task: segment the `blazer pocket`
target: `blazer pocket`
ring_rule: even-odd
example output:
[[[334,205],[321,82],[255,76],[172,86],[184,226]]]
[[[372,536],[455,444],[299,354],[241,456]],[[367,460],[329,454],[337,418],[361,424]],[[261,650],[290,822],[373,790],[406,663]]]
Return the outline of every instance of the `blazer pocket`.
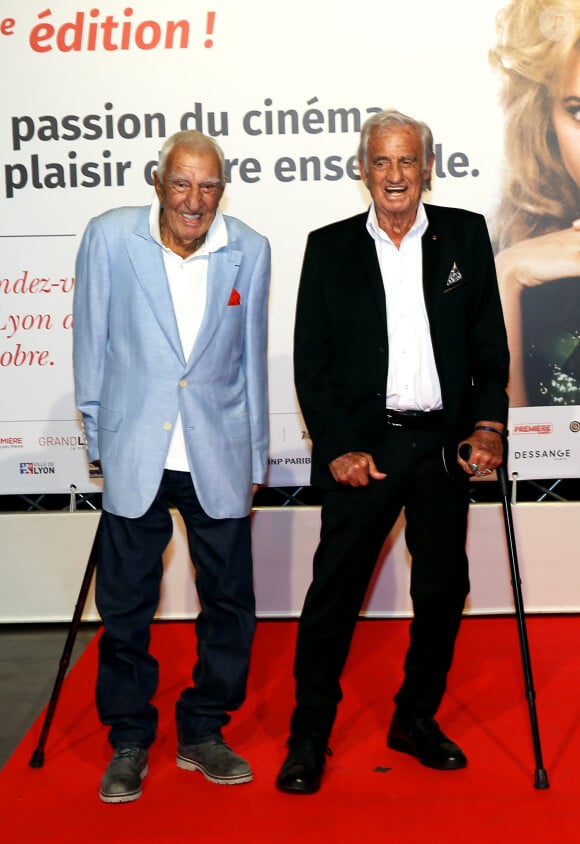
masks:
[[[113,432],[117,432],[119,428],[124,415],[122,412],[116,411],[106,407],[102,407],[99,409],[98,420],[98,424],[99,428]]]
[[[248,437],[250,434],[250,427],[248,414],[244,414],[240,416],[228,417],[225,420],[228,434],[233,438],[239,438]]]
[[[445,287],[442,292],[445,294],[451,293],[465,286],[467,282],[464,278],[462,280],[452,284]]]

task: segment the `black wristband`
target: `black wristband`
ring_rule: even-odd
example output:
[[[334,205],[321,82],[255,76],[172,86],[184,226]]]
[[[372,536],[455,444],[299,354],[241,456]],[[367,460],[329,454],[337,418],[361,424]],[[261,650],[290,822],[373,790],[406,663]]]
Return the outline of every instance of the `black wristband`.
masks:
[[[473,428],[474,431],[481,430],[495,433],[504,439],[508,438],[507,437],[507,433],[503,431],[500,431],[490,426],[482,425],[478,425]]]

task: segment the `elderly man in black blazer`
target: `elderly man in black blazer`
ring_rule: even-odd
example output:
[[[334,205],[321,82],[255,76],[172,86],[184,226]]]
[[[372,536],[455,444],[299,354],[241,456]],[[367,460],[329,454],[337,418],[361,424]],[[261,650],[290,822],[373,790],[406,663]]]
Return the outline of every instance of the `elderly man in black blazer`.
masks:
[[[469,584],[466,545],[469,477],[487,475],[502,462],[507,409],[508,350],[490,241],[483,216],[467,211],[422,204],[422,191],[429,186],[434,159],[432,133],[426,125],[394,110],[372,115],[362,129],[359,150],[360,172],[373,200],[369,212],[324,227],[309,235],[300,282],[295,329],[295,377],[299,401],[312,439],[312,482],[322,489],[322,530],[313,565],[313,577],[300,619],[295,664],[296,704],[291,720],[288,754],[277,777],[277,788],[290,793],[312,793],[320,788],[331,730],[342,694],[340,681],[357,618],[382,545],[403,508],[406,516],[406,542],[412,558],[411,591],[414,612],[404,672],[387,738],[388,747],[415,756],[422,764],[442,770],[459,769],[468,763],[463,751],[442,732],[434,717],[442,700]],[[463,443],[471,448],[466,461],[458,453]]]

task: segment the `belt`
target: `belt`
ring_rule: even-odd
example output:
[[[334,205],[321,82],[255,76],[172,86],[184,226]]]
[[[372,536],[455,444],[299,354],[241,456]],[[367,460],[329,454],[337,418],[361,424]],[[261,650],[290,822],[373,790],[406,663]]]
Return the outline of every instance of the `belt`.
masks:
[[[437,430],[441,428],[443,424],[443,410],[427,411],[419,411],[415,410],[401,411],[386,409],[385,416],[387,426],[394,428],[405,430]]]

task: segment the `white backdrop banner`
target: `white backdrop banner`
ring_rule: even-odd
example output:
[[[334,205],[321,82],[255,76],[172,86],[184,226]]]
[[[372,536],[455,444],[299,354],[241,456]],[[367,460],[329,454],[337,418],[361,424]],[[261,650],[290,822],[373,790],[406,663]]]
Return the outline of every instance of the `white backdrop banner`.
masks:
[[[294,393],[291,362],[294,305],[306,235],[313,228],[366,209],[369,200],[359,178],[355,155],[360,127],[370,113],[392,106],[430,123],[436,140],[435,179],[428,201],[471,208],[491,216],[497,203],[501,176],[503,126],[497,78],[487,59],[496,34],[495,17],[503,2],[359,0],[353,13],[328,0],[297,0],[283,7],[268,0],[169,0],[103,1],[97,5],[65,0],[48,6],[39,0],[2,0],[0,15],[0,72],[4,81],[0,122],[0,494],[26,494],[99,489],[88,475],[73,393],[71,358],[71,309],[76,251],[87,220],[113,206],[148,204],[152,198],[152,174],[163,139],[181,128],[195,128],[216,137],[228,160],[228,184],[222,207],[269,237],[272,245],[273,271],[270,304],[269,377],[272,431],[269,484],[300,485],[309,483],[309,441]],[[541,471],[543,477],[577,474],[580,462],[579,409],[524,409],[511,453],[521,477]]]

